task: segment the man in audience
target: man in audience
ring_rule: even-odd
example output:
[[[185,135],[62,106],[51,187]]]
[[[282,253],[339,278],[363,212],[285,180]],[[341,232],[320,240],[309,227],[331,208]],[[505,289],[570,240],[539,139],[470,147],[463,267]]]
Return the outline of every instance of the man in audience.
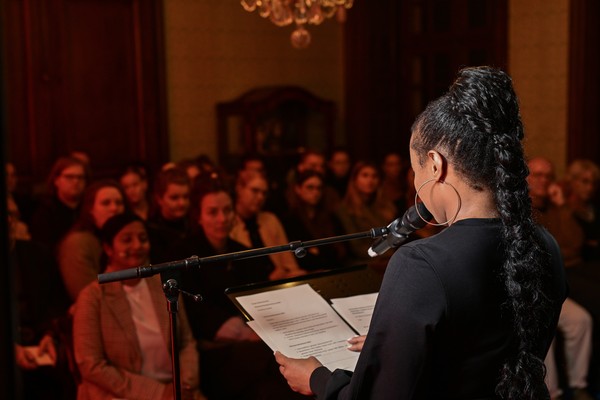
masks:
[[[89,170],[81,160],[73,157],[62,157],[57,160],[52,168],[47,181],[47,196],[34,213],[30,224],[31,234],[33,239],[48,246],[53,250],[61,239],[73,225],[78,216],[80,202],[89,177]]]
[[[585,309],[568,297],[563,304],[558,323],[558,329],[564,340],[564,348],[568,381],[569,387],[573,389],[573,400],[592,400],[586,389],[588,385],[587,380],[589,364],[592,351],[592,319],[589,313]],[[530,160],[528,164],[530,173],[527,179],[535,217],[539,223],[547,228],[556,238],[563,254],[564,262],[567,267],[576,261],[577,245],[575,239],[577,226],[572,227],[569,218],[569,212],[563,207],[555,205],[550,201],[549,190],[550,185],[554,180],[554,169],[551,162],[544,158],[538,157]],[[559,383],[555,357],[554,342],[545,360],[547,371],[546,382],[553,400],[562,398],[562,391],[559,387]]]

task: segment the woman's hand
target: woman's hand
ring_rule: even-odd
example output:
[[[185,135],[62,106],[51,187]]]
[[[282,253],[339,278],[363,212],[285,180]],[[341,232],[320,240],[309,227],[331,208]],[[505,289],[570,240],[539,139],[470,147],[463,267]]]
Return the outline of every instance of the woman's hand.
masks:
[[[306,359],[298,359],[288,358],[278,351],[275,351],[275,357],[277,362],[280,366],[279,369],[290,387],[294,391],[304,395],[312,395],[313,393],[310,387],[310,377],[313,371],[323,365],[314,357],[310,357]]]
[[[39,342],[38,356],[42,355],[47,354],[51,360],[53,365],[57,364],[56,363],[57,355],[54,339],[50,334],[46,334]]]
[[[355,336],[347,340],[348,344],[349,342],[348,350],[356,352],[361,352],[366,338],[366,335],[363,335],[359,336]]]
[[[202,392],[198,389],[193,389],[189,386],[183,385],[182,388],[182,400],[207,400],[207,399]]]
[[[252,329],[248,327],[240,317],[232,317],[223,323],[215,335],[214,339],[218,341],[259,341],[261,340]]]
[[[30,353],[26,348],[20,345],[15,344],[15,359],[18,366],[25,370],[35,370],[38,366],[35,360],[34,355]]]

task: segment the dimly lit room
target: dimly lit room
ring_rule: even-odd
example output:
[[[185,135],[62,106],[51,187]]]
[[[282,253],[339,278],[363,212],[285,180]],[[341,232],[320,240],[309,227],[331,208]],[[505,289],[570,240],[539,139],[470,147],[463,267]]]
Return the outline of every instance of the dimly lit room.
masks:
[[[600,1],[590,0],[3,0],[0,4],[0,120],[2,205],[7,211],[1,222],[0,310],[3,314],[0,392],[5,399],[347,399],[509,399],[600,400]],[[279,340],[250,300],[274,303],[279,290],[310,308],[313,295],[329,304],[350,334],[339,349],[291,352],[300,345],[283,343],[305,326]],[[350,298],[368,303],[374,318],[363,332],[347,320],[331,299]],[[352,365],[329,363],[328,352],[352,353]],[[245,256],[236,254],[259,249],[272,250]]]

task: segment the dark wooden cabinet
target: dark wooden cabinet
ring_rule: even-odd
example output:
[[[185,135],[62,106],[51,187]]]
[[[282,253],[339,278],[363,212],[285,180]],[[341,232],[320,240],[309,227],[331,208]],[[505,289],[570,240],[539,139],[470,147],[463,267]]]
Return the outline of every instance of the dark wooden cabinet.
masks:
[[[162,0],[5,0],[3,28],[6,40],[7,58],[6,62],[8,127],[8,156],[16,165],[24,182],[38,182],[44,179],[55,159],[75,150],[87,152],[91,157],[94,177],[111,176],[124,164],[131,161],[144,161],[150,164],[157,164],[167,160],[168,150],[165,92],[164,54],[162,36]]]
[[[219,163],[232,171],[245,153],[253,153],[263,156],[272,167],[290,168],[297,156],[306,148],[322,151],[328,151],[333,147],[336,109],[334,102],[319,97],[302,88],[293,86],[275,86],[256,88],[231,101],[216,104],[217,119]]]

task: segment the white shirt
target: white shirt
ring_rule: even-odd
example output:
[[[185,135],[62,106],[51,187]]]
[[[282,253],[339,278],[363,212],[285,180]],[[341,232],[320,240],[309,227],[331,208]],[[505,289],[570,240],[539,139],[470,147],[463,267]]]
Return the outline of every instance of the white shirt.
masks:
[[[153,306],[152,298],[146,281],[143,278],[136,286],[123,285],[124,290],[132,311],[132,316],[141,350],[142,358],[142,365],[141,374],[148,377],[164,382],[172,381],[172,368],[170,355],[160,328],[159,322],[156,311]],[[167,311],[165,302],[165,313]]]

